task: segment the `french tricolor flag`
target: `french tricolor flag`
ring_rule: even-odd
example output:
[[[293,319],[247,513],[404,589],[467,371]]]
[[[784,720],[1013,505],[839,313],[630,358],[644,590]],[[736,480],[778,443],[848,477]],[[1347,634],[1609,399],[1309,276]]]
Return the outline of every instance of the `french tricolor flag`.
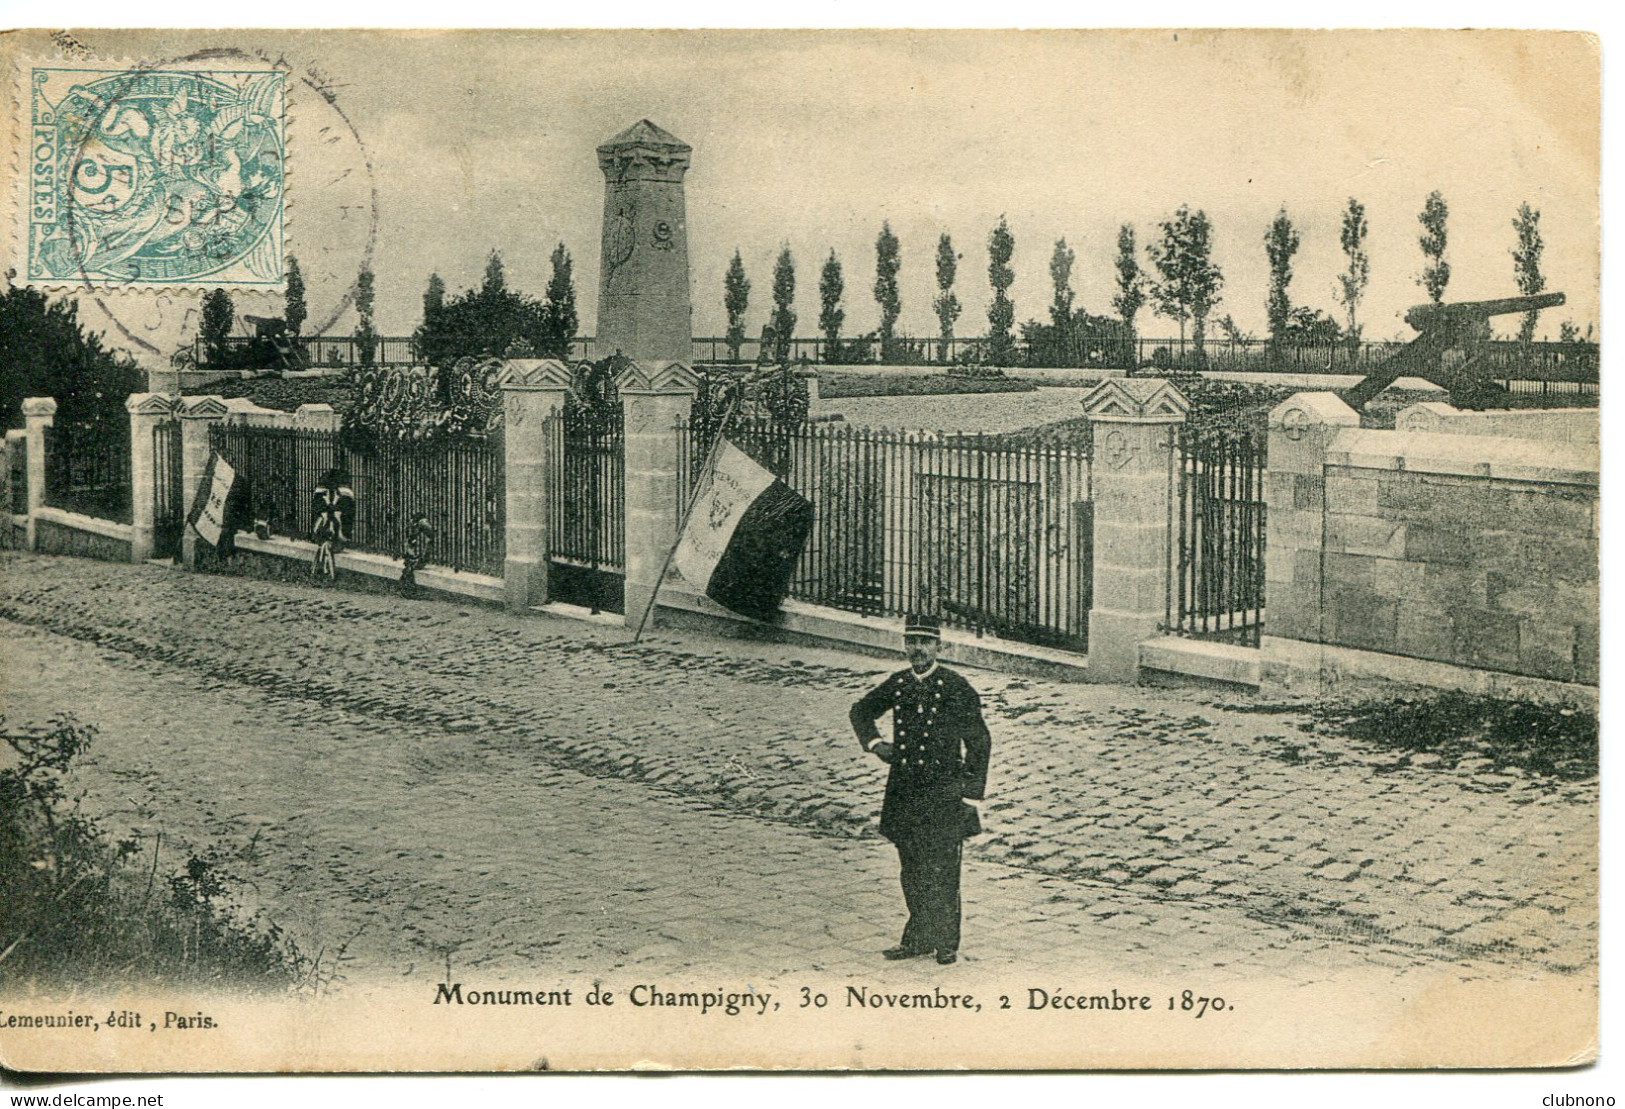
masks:
[[[718,603],[740,614],[769,620],[788,591],[791,576],[813,524],[813,509],[810,502],[724,437],[717,443],[715,462],[702,477],[672,561],[681,577]]]

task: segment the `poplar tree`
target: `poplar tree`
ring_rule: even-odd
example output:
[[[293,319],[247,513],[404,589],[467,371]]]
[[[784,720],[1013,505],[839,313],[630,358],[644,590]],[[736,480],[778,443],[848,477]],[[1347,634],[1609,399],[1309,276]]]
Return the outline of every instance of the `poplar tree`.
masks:
[[[744,318],[748,307],[751,284],[746,276],[740,253],[737,248],[726,272],[724,282],[724,304],[728,321],[726,337],[730,361],[736,362],[740,361],[740,350],[745,337]]]
[[[1447,247],[1447,227],[1448,207],[1440,192],[1436,190],[1430,193],[1418,218],[1423,230],[1419,240],[1419,245],[1428,262],[1418,279],[1434,304],[1443,304],[1443,295],[1451,277],[1451,267],[1444,257]]]
[[[933,309],[938,317],[940,328],[940,361],[949,361],[954,335],[954,325],[962,310],[961,304],[952,290],[956,278],[958,256],[953,247],[950,235],[944,231],[939,238],[936,259],[936,279],[939,293],[933,301]]]
[[[1545,279],[1540,267],[1544,244],[1539,224],[1541,213],[1524,201],[1512,222],[1516,235],[1516,243],[1510,252],[1514,262],[1514,273],[1518,288],[1523,295],[1532,296],[1545,291]],[[1519,327],[1519,341],[1525,343],[1533,341],[1538,313],[1538,309],[1524,313]]]
[[[895,351],[895,326],[901,312],[901,301],[898,279],[900,267],[900,243],[889,227],[889,222],[883,222],[883,227],[876,241],[876,277],[874,285],[874,296],[880,309],[879,335],[882,361],[892,361]]]
[[[825,360],[840,349],[840,336],[845,316],[841,303],[844,293],[844,280],[841,264],[833,249],[821,270],[819,285],[820,305],[819,327],[825,341]]]
[[[297,257],[290,255],[288,259],[285,295],[284,320],[290,337],[297,338],[308,315],[305,284]]]
[[[989,358],[996,365],[1010,365],[1014,360],[1014,344],[1011,331],[1015,314],[1014,302],[1007,296],[1014,279],[1014,272],[1010,265],[1016,244],[1003,214],[989,236],[988,243],[989,262],[988,273],[994,296],[988,310],[989,330]]]
[[[1136,340],[1135,319],[1146,300],[1146,279],[1138,263],[1135,230],[1131,224],[1122,224],[1118,233],[1118,251],[1115,263],[1118,290],[1111,303],[1121,317],[1127,331],[1130,365],[1136,360],[1134,349]]]
[[[443,281],[437,273],[431,273],[426,290],[423,297],[423,322],[427,325],[438,319],[445,307],[445,297],[446,289]]]
[[[229,359],[227,345],[235,320],[235,308],[230,294],[224,288],[217,288],[208,292],[203,298],[200,331],[206,359],[211,366],[227,366]]]
[[[551,273],[542,307],[541,356],[567,360],[579,323],[575,287],[573,281],[573,259],[561,240],[550,255]]]
[[[355,334],[358,361],[365,366],[372,365],[376,356],[377,337],[373,318],[375,290],[374,274],[369,268],[363,267],[358,276],[355,288],[355,304],[358,315],[358,324]]]
[[[1364,246],[1369,230],[1364,207],[1357,199],[1350,197],[1344,212],[1340,236],[1341,247],[1347,259],[1347,269],[1339,275],[1340,301],[1346,308],[1348,319],[1347,333],[1351,343],[1358,343],[1360,338],[1360,326],[1358,322],[1358,307],[1369,279],[1369,259]]]
[[[786,243],[781,249],[774,266],[773,290],[774,308],[771,318],[773,333],[773,360],[781,366],[790,362],[792,342],[797,319],[794,309],[795,291],[795,276],[793,256]]]
[[[1264,239],[1270,272],[1267,300],[1267,316],[1272,342],[1278,344],[1285,341],[1292,314],[1289,287],[1292,277],[1292,259],[1299,248],[1300,238],[1283,204],[1266,232]]]

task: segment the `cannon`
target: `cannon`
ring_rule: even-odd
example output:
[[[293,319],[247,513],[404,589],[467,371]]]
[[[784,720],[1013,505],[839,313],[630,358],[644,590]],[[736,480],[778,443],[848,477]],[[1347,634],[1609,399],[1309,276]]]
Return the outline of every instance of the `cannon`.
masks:
[[[289,332],[286,321],[281,318],[256,316],[244,313],[242,317],[243,322],[253,329],[255,342],[268,344],[284,369],[296,370],[305,368],[305,359],[302,351]]]
[[[1561,292],[1439,305],[1427,304],[1413,306],[1405,314],[1406,323],[1420,332],[1417,338],[1375,368],[1363,380],[1341,394],[1346,403],[1358,410],[1404,375],[1422,377],[1448,390],[1453,399],[1464,399],[1482,386],[1486,377],[1480,367],[1481,345],[1490,339],[1489,319],[1495,316],[1527,312],[1564,305],[1566,296]],[[1448,365],[1444,355],[1451,350],[1461,350],[1465,357]]]
[[[285,319],[273,317],[262,317],[243,313],[242,320],[253,329],[256,337],[263,338],[272,338],[284,335],[288,329]]]

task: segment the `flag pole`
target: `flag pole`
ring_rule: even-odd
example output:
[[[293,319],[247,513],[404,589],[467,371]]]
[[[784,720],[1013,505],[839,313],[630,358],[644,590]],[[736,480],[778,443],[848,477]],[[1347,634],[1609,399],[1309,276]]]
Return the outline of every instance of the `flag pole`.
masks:
[[[704,484],[703,478],[695,482],[687,497],[687,501],[674,538],[665,555],[661,569],[639,621],[632,641],[634,645],[639,642],[657,601],[659,590],[664,581]],[[705,462],[707,473],[715,470],[717,449],[731,421],[738,412],[743,386],[749,379],[740,380],[740,389],[736,390],[709,446]]]

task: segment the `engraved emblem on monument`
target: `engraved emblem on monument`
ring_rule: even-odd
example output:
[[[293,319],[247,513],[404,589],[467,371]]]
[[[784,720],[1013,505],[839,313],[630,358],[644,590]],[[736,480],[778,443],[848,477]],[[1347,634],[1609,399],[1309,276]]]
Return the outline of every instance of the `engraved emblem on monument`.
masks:
[[[1105,459],[1108,465],[1114,469],[1121,469],[1130,462],[1135,452],[1122,431],[1114,429],[1105,436]]]
[[[604,233],[605,251],[605,258],[610,267],[618,267],[624,264],[630,257],[634,248],[635,230],[631,220],[625,213],[619,213],[606,225]]]

